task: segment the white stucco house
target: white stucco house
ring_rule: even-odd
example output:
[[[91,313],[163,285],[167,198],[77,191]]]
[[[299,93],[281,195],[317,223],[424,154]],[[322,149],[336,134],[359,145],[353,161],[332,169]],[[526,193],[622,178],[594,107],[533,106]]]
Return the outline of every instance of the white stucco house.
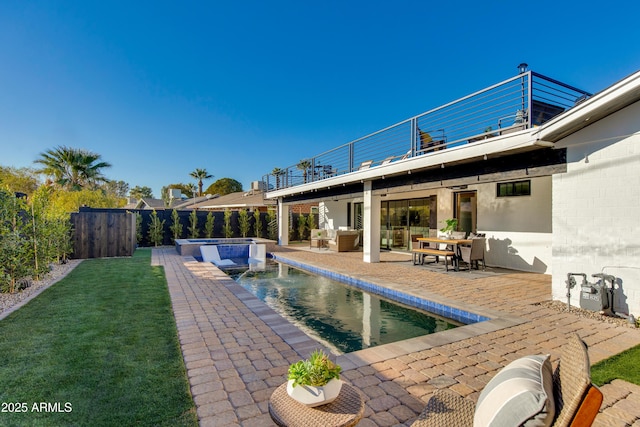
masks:
[[[267,197],[278,199],[280,244],[287,244],[288,206],[304,202],[319,202],[320,227],[335,229],[344,227],[362,230],[363,242],[362,253],[364,262],[379,262],[381,249],[409,250],[411,234],[434,235],[447,218],[458,218],[460,230],[485,234],[487,265],[552,275],[553,298],[567,301],[567,273],[585,273],[591,282],[594,272],[615,275],[617,288],[615,310],[640,315],[640,197],[640,71],[595,94],[589,93],[523,68],[520,74],[490,87],[308,159],[305,168],[296,165],[283,169],[279,176],[267,175],[263,178]],[[579,285],[571,291],[571,303],[579,306],[580,290]]]

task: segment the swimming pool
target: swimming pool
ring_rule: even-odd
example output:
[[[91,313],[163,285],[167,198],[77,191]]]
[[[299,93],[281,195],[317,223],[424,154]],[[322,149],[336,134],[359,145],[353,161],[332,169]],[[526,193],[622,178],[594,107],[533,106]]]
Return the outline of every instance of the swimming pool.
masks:
[[[331,279],[303,271],[287,264],[270,261],[263,271],[234,268],[227,271],[239,284],[303,331],[338,354],[350,352],[455,328],[464,323],[434,314],[423,312],[383,297]]]

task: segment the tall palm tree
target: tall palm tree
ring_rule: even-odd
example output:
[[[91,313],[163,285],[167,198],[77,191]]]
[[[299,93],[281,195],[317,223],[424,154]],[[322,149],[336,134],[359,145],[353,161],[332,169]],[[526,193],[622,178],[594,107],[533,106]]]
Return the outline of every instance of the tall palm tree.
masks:
[[[307,183],[308,170],[311,168],[311,162],[308,160],[302,160],[295,166],[299,169],[302,170],[303,176],[303,183]]]
[[[203,182],[203,180],[213,178],[213,175],[211,175],[205,170],[207,169],[201,169],[197,168],[192,172],[190,174],[191,177],[197,180],[198,180],[198,196],[202,196]]]
[[[102,169],[112,167],[109,163],[102,161],[100,155],[87,150],[63,146],[59,146],[54,149],[48,150],[40,154],[40,158],[33,162],[43,166],[36,172],[45,174],[51,177],[54,184],[68,190],[77,191],[86,187],[95,188],[98,184],[106,182],[107,180],[102,173]]]
[[[279,189],[280,187],[280,177],[286,173],[286,171],[281,169],[282,168],[275,167],[271,172],[274,177],[275,177],[276,181],[276,189]]]

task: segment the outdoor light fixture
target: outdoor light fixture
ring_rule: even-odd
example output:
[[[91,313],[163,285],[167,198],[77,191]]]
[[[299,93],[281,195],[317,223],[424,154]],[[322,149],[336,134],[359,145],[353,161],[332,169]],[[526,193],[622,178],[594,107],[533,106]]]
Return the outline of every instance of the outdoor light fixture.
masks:
[[[441,166],[442,170],[445,166],[444,163],[442,163]]]
[[[484,154],[483,159],[485,160],[489,159],[488,158],[487,154]]]
[[[527,70],[528,64],[526,63],[522,63],[518,65],[519,74],[525,73]]]

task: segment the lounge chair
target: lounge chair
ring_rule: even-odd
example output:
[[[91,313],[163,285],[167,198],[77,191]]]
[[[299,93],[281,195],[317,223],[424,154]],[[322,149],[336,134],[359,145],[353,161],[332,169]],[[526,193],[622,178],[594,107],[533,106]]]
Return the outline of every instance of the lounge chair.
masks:
[[[369,169],[371,166],[373,162],[373,160],[366,160],[368,161],[363,161],[358,168],[358,170],[362,170]]]
[[[204,262],[211,262],[218,266],[222,266],[235,265],[237,264],[230,259],[221,259],[216,245],[204,245],[200,247],[200,251]]]
[[[554,427],[583,426],[590,426],[598,413],[604,397],[599,389],[590,382],[590,366],[587,347],[577,334],[573,334],[563,348],[559,363],[553,373],[546,372],[545,365],[550,369],[550,363],[546,362],[542,365],[539,388],[544,387],[554,395],[541,398],[547,403],[526,414],[526,409],[521,397],[525,396],[534,397],[525,387],[517,387],[524,383],[533,384],[531,377],[521,382],[515,380],[519,377],[513,367],[528,358],[518,359],[501,370],[489,383],[481,393],[477,404],[447,389],[438,389],[412,427],[431,427],[452,426],[461,427],[474,425],[474,417],[478,418],[476,425],[481,425],[482,417],[487,415],[487,408],[494,413],[493,421],[504,415],[514,425],[523,425],[524,421],[536,419],[542,425],[550,425]],[[502,386],[502,393],[495,393]],[[529,356],[530,359],[543,356]],[[515,416],[520,418],[517,422]]]
[[[395,158],[395,156],[388,156],[382,161],[380,165],[385,165],[391,163]]]

